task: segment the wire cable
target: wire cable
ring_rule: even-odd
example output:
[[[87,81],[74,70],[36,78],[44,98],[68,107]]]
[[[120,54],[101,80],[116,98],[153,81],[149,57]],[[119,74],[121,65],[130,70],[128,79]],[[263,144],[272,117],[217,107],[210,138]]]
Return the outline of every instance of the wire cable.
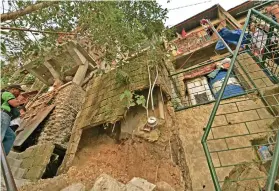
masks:
[[[210,2],[213,0],[209,0],[207,1],[201,2],[193,4],[191,4],[187,5],[174,8],[168,9],[169,11],[174,10],[175,10],[179,9],[193,6],[205,3]]]

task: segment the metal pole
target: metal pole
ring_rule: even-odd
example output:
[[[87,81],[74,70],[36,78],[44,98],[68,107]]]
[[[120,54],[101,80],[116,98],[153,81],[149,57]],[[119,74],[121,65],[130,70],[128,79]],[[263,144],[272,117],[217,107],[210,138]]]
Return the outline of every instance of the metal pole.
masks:
[[[5,182],[6,186],[8,191],[17,191],[17,188],[12,174],[8,163],[7,160],[5,152],[3,148],[3,145],[1,141],[1,168]]]
[[[279,160],[279,131],[278,129],[277,136],[277,140],[275,148],[275,151],[273,155],[271,166],[269,172],[266,188],[266,191],[273,191],[274,189],[275,181],[277,174],[278,176]]]
[[[220,185],[218,181],[218,177],[216,171],[215,171],[213,162],[207,145],[206,142],[208,136],[215,117],[217,111],[221,101],[226,86],[230,75],[232,71],[237,55],[238,50],[239,51],[244,35],[244,32],[242,32],[237,45],[235,52],[235,55],[233,52],[223,39],[219,34],[212,24],[209,21],[208,23],[224,44],[233,55],[230,66],[228,70],[227,74],[224,80],[218,97],[214,106],[207,125],[201,142],[203,146],[205,154],[206,154],[207,160],[210,170],[215,188],[215,190],[220,191],[221,191]],[[244,28],[246,28],[249,22],[249,19],[246,19],[245,23]],[[249,10],[247,18],[248,18],[250,18],[251,10]]]
[[[236,57],[235,60],[230,62],[232,63],[236,60],[239,64],[239,65],[247,76],[255,88],[257,89],[260,96],[263,102],[267,105],[268,105],[270,110],[275,117],[276,115],[273,109],[271,108],[261,92],[248,73],[243,67]],[[208,23],[211,28],[216,34],[218,37],[222,42],[225,46],[228,51],[233,55],[234,55],[234,51],[232,51],[230,47],[228,45],[220,35],[213,25],[212,25],[210,21],[207,20]],[[243,28],[242,35],[241,33],[242,37],[240,44],[241,45],[243,38],[243,37],[245,33],[245,29],[246,29],[249,22],[250,16],[252,12],[256,13],[257,14],[262,14],[257,11],[253,9],[250,9],[248,14],[247,17],[245,24]],[[271,21],[274,22],[276,21],[273,21],[269,18],[264,15],[262,15],[265,19],[271,22]],[[239,52],[239,49],[236,49],[235,52]],[[279,26],[278,24],[277,22],[277,26]]]

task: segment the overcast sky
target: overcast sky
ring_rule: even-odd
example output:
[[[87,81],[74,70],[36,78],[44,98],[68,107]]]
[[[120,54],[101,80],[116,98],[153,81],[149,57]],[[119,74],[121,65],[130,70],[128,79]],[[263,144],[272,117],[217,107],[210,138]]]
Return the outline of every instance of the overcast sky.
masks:
[[[171,9],[181,7],[183,8],[173,10],[169,10],[168,17],[169,17],[166,22],[164,26],[170,26],[170,27],[179,23],[211,7],[216,4],[220,4],[225,10],[227,10],[240,4],[248,0],[168,0],[171,2],[167,3],[169,1],[167,0],[157,0],[158,3],[164,8]],[[184,7],[182,6],[186,6],[188,5],[192,5],[188,7]],[[202,4],[198,4],[196,3],[201,3]],[[194,4],[198,5],[193,5]]]

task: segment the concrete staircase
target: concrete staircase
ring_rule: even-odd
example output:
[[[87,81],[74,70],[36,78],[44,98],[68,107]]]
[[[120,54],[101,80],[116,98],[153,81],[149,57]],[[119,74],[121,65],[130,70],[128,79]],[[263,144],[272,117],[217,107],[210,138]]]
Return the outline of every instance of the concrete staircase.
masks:
[[[14,179],[17,187],[18,188],[32,181],[23,178],[24,174],[26,173],[27,169],[20,168],[22,161],[23,160],[19,159],[19,153],[18,153],[11,151],[7,157],[8,163],[10,167]],[[3,191],[7,190],[5,184],[4,179],[5,178],[1,177],[1,181],[2,189]]]

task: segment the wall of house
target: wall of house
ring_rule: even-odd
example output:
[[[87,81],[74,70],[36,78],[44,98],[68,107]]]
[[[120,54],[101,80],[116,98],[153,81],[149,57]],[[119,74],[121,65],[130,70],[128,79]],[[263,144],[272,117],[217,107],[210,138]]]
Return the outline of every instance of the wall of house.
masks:
[[[260,135],[249,135],[236,137],[226,138],[227,136],[242,135],[268,130],[270,125],[275,121],[275,117],[268,112],[265,106],[259,98],[250,99],[247,95],[223,101],[222,102],[219,108],[213,124],[212,130],[209,135],[208,139],[217,138],[222,138],[224,139],[208,141],[208,146],[211,151],[232,149],[238,147],[252,146],[250,141],[256,138]],[[189,167],[193,190],[201,190],[212,191],[214,189],[209,170],[201,143],[202,136],[214,104],[208,104],[201,106],[192,108],[177,112],[176,115],[178,123],[179,133],[185,153],[186,160]],[[256,151],[250,148],[214,153],[211,155],[215,167],[219,167],[221,165],[228,165],[257,159],[255,152]],[[222,168],[218,168],[217,173],[219,180],[223,180],[233,168],[233,167]]]

